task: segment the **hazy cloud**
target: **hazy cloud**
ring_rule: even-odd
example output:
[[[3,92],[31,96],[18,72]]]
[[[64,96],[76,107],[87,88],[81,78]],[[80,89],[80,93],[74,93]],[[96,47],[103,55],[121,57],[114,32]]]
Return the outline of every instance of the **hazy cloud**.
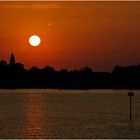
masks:
[[[38,9],[58,9],[62,7],[60,4],[56,3],[47,3],[47,4],[43,2],[23,2],[25,3],[21,2],[23,3],[17,2],[7,2],[9,3],[6,2],[2,3],[4,2],[0,3],[0,8],[7,9],[5,8],[10,9],[22,9],[26,8],[27,10],[27,8]]]

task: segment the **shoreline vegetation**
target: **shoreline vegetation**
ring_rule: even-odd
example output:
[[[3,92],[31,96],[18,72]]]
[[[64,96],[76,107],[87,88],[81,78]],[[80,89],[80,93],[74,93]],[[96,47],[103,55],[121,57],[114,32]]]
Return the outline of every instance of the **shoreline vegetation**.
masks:
[[[140,89],[140,64],[131,66],[124,67],[116,65],[112,71],[113,72],[95,72],[90,68],[86,66],[81,68],[82,69],[76,69],[69,71],[67,69],[63,69],[59,71],[56,71],[53,67],[49,66],[47,66],[43,68],[31,67],[29,70],[25,69],[23,64],[19,63],[15,63],[15,58],[13,52],[10,57],[10,61],[8,65],[5,60],[0,60],[0,89],[15,89],[19,88],[23,89],[27,88],[28,89],[32,88],[39,89],[43,88],[46,89],[46,88],[51,89]]]

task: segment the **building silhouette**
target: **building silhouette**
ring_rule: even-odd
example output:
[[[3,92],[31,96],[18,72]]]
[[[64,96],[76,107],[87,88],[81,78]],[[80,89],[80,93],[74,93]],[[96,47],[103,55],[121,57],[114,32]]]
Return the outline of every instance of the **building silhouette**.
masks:
[[[10,57],[10,65],[14,65],[15,63],[15,57],[13,53],[12,53]]]

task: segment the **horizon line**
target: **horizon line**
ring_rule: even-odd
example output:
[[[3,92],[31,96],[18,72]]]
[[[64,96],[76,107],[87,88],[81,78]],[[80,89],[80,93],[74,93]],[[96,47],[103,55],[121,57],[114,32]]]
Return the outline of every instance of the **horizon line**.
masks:
[[[78,2],[92,2],[90,1],[99,2],[97,1],[102,2],[117,2],[115,1],[120,2],[136,2],[140,1],[140,0],[134,0],[136,1],[130,0],[87,0],[89,1],[85,0],[0,0],[0,2],[8,2],[6,1],[11,2],[63,2],[61,1],[66,2],[71,2],[69,1],[75,2],[73,1]]]

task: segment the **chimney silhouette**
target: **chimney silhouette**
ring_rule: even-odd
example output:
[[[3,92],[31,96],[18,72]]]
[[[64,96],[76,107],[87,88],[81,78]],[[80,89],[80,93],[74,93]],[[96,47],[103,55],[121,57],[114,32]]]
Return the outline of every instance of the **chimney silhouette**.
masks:
[[[14,65],[15,63],[15,58],[13,52],[10,57],[10,65]]]

